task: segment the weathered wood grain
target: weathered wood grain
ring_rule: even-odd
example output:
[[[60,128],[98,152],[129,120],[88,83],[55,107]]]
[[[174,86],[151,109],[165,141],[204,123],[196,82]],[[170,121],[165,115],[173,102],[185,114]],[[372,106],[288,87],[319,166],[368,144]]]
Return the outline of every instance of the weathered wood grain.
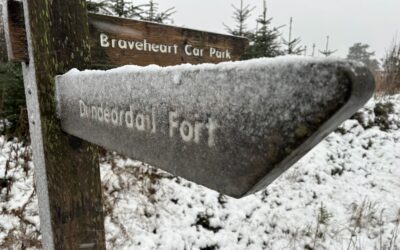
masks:
[[[3,2],[3,16],[2,21],[4,25],[4,37],[6,45],[8,57],[9,61],[20,62],[28,62],[27,43],[26,36],[24,19],[22,2],[8,0]]]
[[[197,64],[204,63],[217,63],[230,60],[234,61],[239,59],[249,45],[249,41],[245,38],[200,31],[184,28],[175,27],[161,24],[94,14],[89,14],[90,36],[90,42],[92,57],[92,65],[108,67],[126,65],[131,64],[145,66],[150,64],[154,64],[162,66],[167,66],[185,63]],[[101,35],[108,37],[109,46],[105,47],[101,46]],[[149,44],[155,44],[157,53],[151,49]],[[163,46],[165,53],[160,52],[161,48],[157,49],[157,45]],[[147,44],[147,51],[145,51],[144,40]],[[133,42],[138,42],[140,46],[133,45]],[[114,38],[114,49],[112,43]]]
[[[30,63],[24,64],[24,77],[34,161],[37,192],[38,192],[42,240],[44,249],[105,249],[105,244],[102,205],[102,195],[97,148],[77,138],[68,135],[61,131],[60,122],[56,116],[54,76],[74,68],[84,69],[90,66],[90,54],[88,38],[88,25],[85,0],[24,0],[26,27],[29,46]]]
[[[7,48],[5,37],[4,23],[3,18],[3,6],[0,2],[0,60],[3,61],[8,61]]]

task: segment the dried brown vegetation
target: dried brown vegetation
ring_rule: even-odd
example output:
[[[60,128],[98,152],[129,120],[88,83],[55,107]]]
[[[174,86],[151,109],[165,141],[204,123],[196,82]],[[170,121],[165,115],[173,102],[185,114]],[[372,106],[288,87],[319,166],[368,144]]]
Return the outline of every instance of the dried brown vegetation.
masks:
[[[400,41],[398,42],[394,41],[393,43],[387,51],[385,57],[383,61],[383,70],[375,74],[376,81],[377,91],[384,94],[395,94],[400,92]]]

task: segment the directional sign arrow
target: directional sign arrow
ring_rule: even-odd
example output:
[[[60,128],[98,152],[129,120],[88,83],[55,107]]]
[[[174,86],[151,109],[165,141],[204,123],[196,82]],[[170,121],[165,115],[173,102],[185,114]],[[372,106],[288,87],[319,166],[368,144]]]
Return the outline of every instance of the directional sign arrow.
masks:
[[[354,62],[297,58],[277,58],[211,65],[162,67],[154,66],[145,67],[129,66],[107,71],[72,71],[56,78],[59,117],[65,132],[147,163],[233,197],[241,197],[261,189],[269,184],[360,108],[371,96],[374,90],[374,81],[370,72],[363,66]]]

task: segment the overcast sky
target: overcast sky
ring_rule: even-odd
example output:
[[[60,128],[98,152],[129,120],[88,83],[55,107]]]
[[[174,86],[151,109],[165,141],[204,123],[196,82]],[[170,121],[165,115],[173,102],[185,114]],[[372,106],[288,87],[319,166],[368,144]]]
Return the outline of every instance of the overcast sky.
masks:
[[[337,56],[346,56],[350,46],[358,41],[369,44],[372,50],[376,52],[378,60],[382,57],[396,35],[400,41],[400,0],[267,0],[269,16],[273,18],[273,26],[288,25],[290,17],[294,17],[294,35],[301,37],[303,44],[307,46],[310,53],[314,42],[318,49],[324,50],[327,34],[331,37],[331,49],[338,49]],[[240,6],[240,0],[158,0],[161,10],[172,6],[176,7],[177,12],[174,16],[175,24],[181,26],[222,33],[226,33],[223,23],[233,26],[231,3]],[[263,0],[244,0],[249,4],[257,7],[248,23],[248,27],[255,27],[255,19],[261,13]],[[287,36],[288,28],[284,27],[280,30]],[[138,4],[145,0],[137,0]]]

